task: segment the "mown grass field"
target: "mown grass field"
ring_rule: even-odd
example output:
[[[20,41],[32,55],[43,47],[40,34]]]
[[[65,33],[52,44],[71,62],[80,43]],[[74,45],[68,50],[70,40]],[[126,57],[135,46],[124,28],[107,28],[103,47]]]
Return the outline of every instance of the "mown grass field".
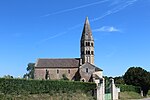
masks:
[[[140,94],[135,92],[131,92],[127,91],[129,92],[126,91],[124,92],[120,92],[119,96],[119,100],[124,100],[137,99],[141,99],[142,98]]]
[[[6,95],[0,94],[0,100],[97,100],[93,98],[95,97],[93,97],[84,93],[78,92],[74,92],[76,93],[63,93],[49,94],[39,94],[25,95],[7,95],[9,94]]]
[[[150,89],[148,92],[148,96],[150,97]]]
[[[77,92],[73,93],[59,93],[43,94],[32,94],[28,95],[30,94],[18,95],[12,95],[6,94],[8,95],[0,94],[0,100],[96,100],[96,98],[90,95],[83,93],[80,91]],[[119,96],[119,100],[127,100],[136,99],[140,99],[142,98],[139,93],[133,92],[120,92]],[[150,90],[148,94],[150,97]]]

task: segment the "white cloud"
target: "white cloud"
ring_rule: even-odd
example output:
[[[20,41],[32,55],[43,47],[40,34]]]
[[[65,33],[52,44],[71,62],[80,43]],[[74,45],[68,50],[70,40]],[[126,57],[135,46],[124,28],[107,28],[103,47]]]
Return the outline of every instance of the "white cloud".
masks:
[[[96,29],[93,30],[93,32],[101,32],[99,31],[108,32],[120,32],[120,30],[112,26],[103,26],[103,27]]]
[[[109,5],[112,6],[113,6],[118,4],[123,1],[119,0],[113,0],[111,4]]]
[[[59,11],[52,13],[41,16],[42,17],[47,17],[51,15],[54,15],[64,13],[75,10],[87,7],[96,5],[107,2],[108,1],[110,0],[100,0],[100,1],[87,4],[79,6],[72,8]]]
[[[92,22],[105,18],[105,17],[110,15],[113,14],[114,14],[124,9],[129,6],[133,5],[134,3],[138,1],[139,0],[124,0],[126,1],[119,3],[120,2],[116,2],[118,3],[118,7],[117,5],[113,8],[109,10],[102,15],[98,17],[92,19],[91,22]]]

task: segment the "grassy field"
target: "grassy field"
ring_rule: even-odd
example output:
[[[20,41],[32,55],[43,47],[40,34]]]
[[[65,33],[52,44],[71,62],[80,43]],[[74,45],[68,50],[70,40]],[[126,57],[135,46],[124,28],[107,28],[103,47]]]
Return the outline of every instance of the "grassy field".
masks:
[[[48,94],[34,94],[30,95],[26,94],[22,95],[6,95],[0,94],[0,100],[96,100],[95,98],[90,95],[83,93],[79,91],[75,93],[64,93]],[[121,92],[119,95],[119,100],[124,100],[137,99],[141,99],[142,97],[141,98],[140,94],[133,92]],[[150,97],[150,90],[148,94]]]
[[[39,94],[25,95],[16,95],[18,96],[14,95],[6,95],[0,94],[0,100],[95,100],[92,96],[79,92],[75,92],[77,93],[64,93],[50,94]]]
[[[139,93],[133,92],[120,92],[119,97],[120,100],[124,100],[135,99],[141,99],[142,98]]]
[[[26,94],[22,95],[6,95],[0,94],[0,100],[96,100],[95,98],[87,94],[86,94],[79,92],[75,92],[77,93],[64,93],[48,94],[34,94],[30,95]],[[120,95],[119,99],[122,100],[137,99],[143,98],[140,96],[140,94],[133,92],[121,92]]]
[[[148,96],[150,97],[150,89],[148,92]]]

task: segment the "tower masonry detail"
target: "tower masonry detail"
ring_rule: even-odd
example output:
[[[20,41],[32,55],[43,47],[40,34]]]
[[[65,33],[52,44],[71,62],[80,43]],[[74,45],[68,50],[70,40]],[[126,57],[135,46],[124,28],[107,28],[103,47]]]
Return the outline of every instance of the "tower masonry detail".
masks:
[[[94,66],[94,40],[92,34],[92,33],[89,22],[88,18],[87,16],[85,21],[83,30],[80,42],[80,54],[82,61],[83,64],[87,62],[93,64]]]

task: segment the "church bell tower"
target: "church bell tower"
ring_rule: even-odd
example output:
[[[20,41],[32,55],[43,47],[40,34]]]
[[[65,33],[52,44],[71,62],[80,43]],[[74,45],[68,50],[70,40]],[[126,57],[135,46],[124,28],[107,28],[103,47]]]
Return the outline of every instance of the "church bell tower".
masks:
[[[94,40],[92,36],[92,33],[89,22],[88,18],[87,16],[85,21],[83,30],[80,42],[80,55],[82,60],[82,64],[86,63],[87,62],[91,64],[94,64]]]

